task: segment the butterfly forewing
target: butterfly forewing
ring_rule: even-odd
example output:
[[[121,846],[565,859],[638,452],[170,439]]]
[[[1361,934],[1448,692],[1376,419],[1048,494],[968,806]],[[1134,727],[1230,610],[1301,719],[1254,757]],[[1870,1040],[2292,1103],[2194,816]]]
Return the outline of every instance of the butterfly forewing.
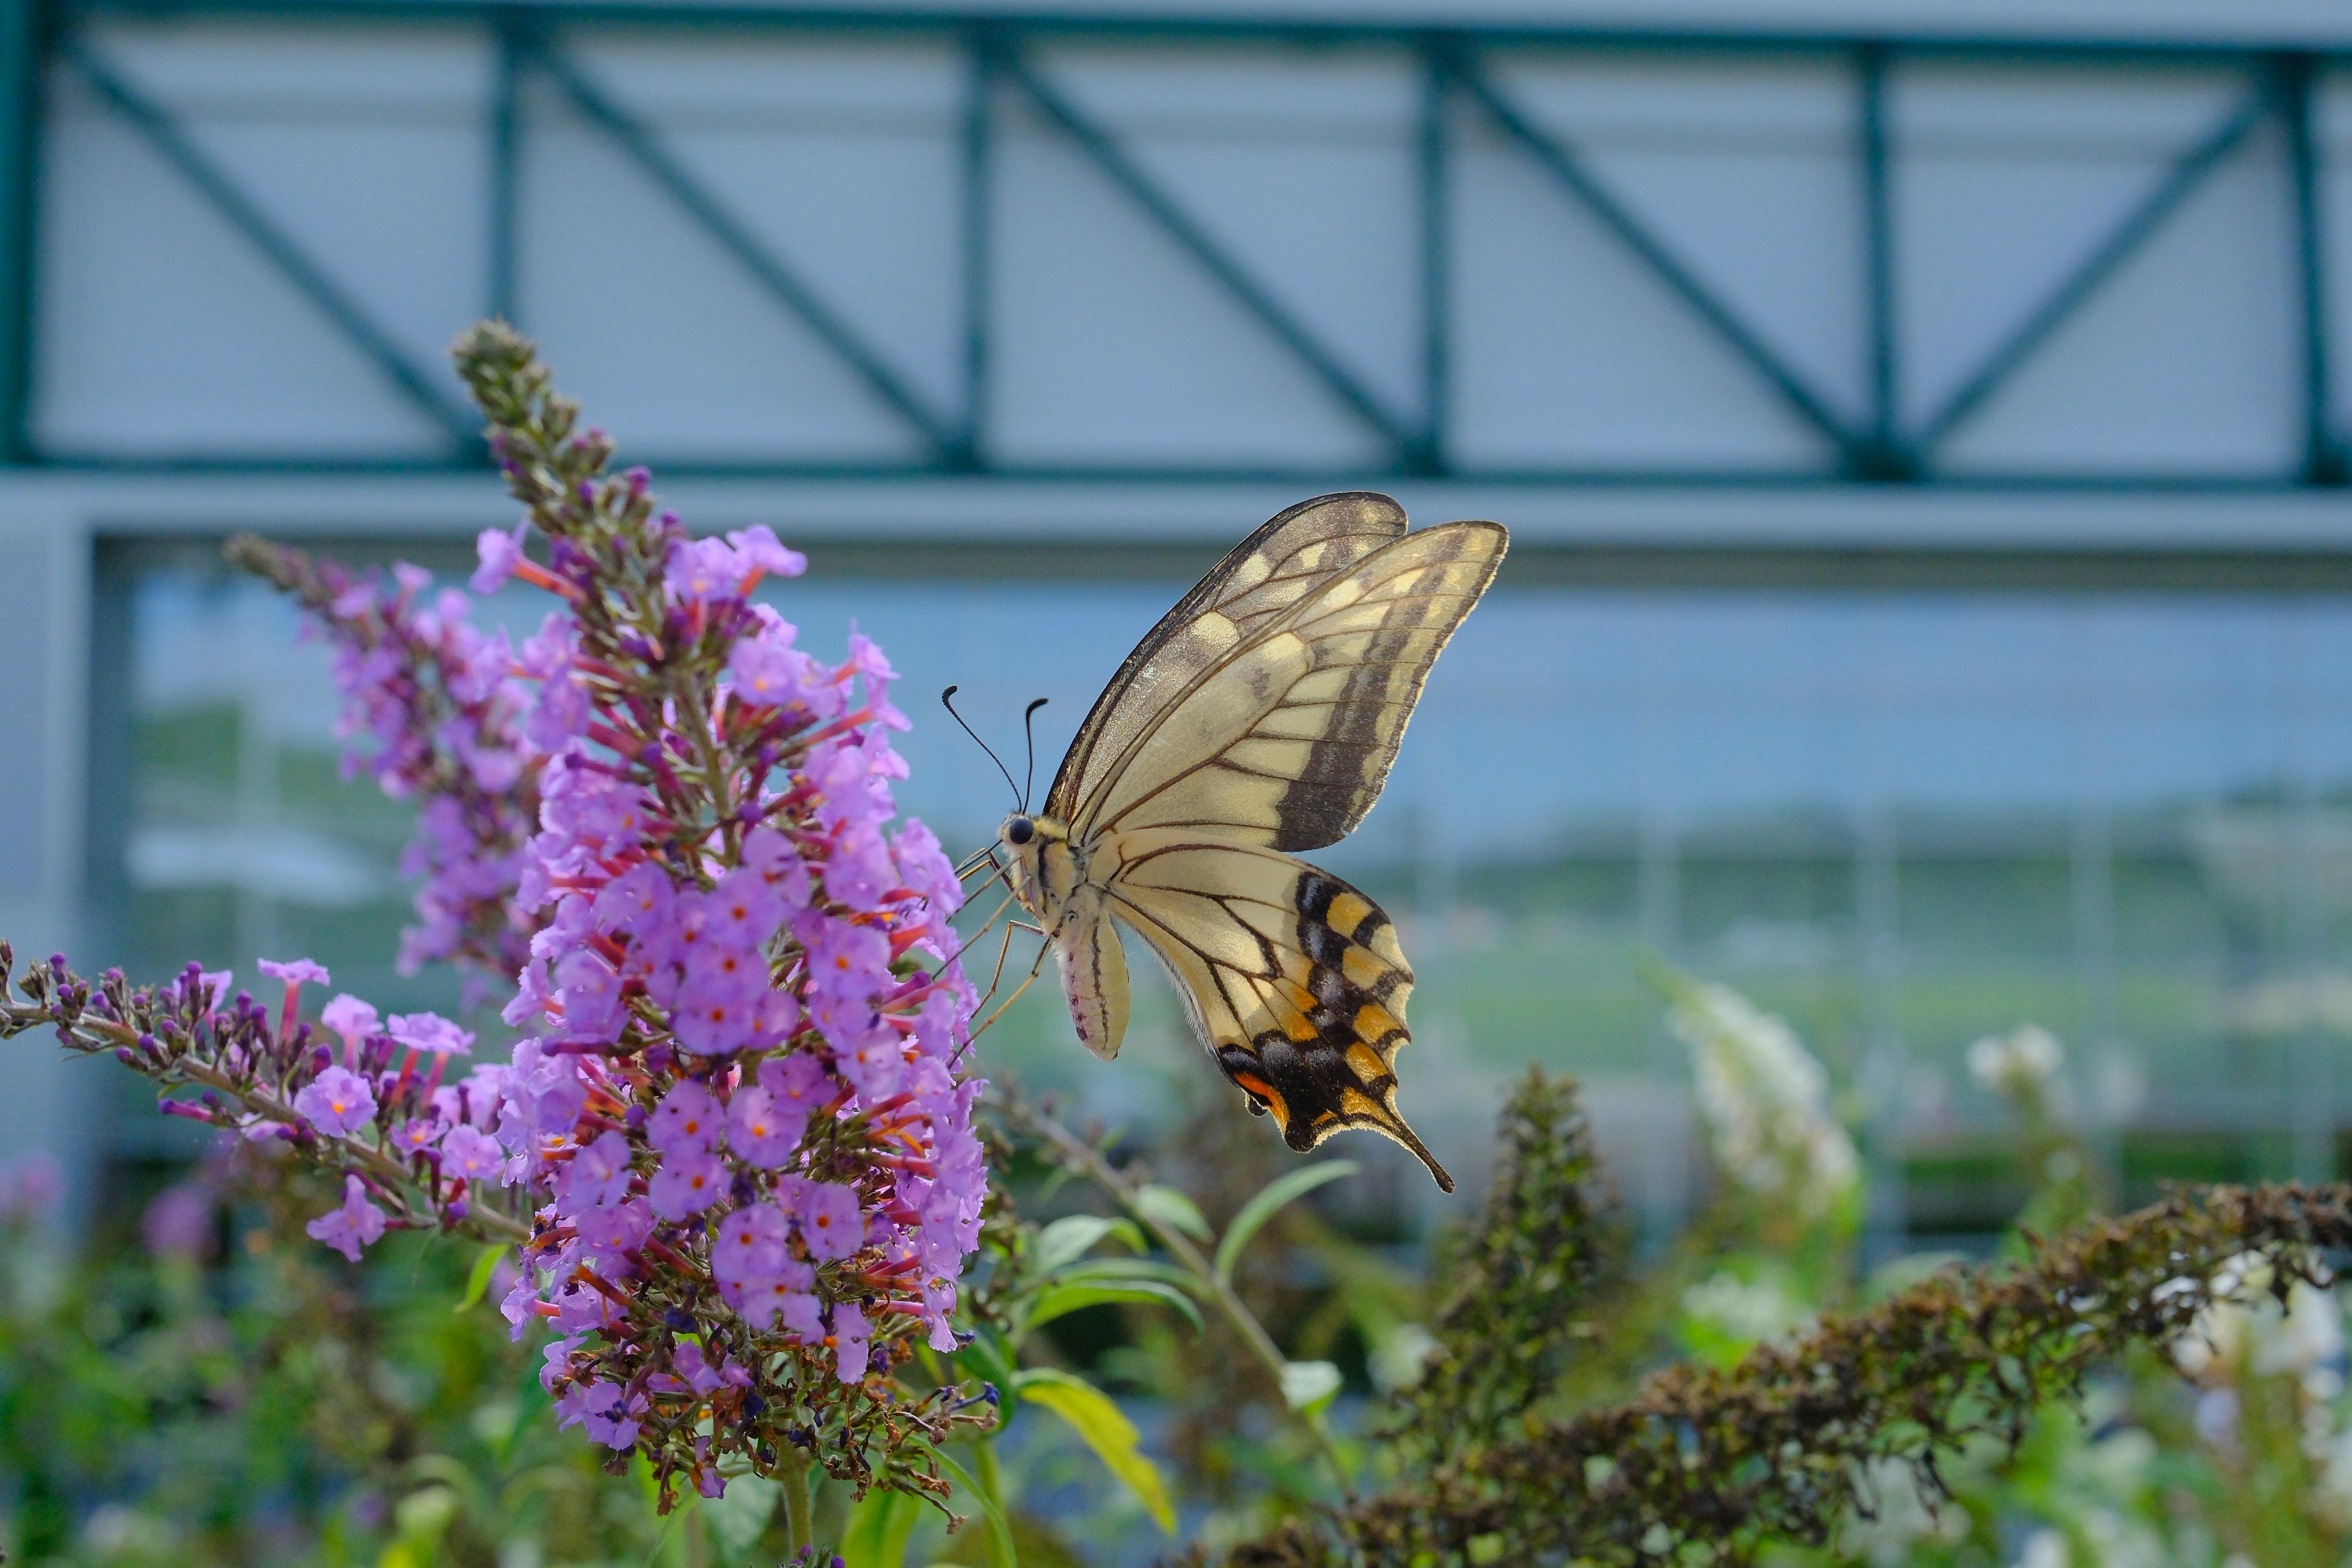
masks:
[[[1422,1158],[1447,1191],[1453,1183],[1396,1110],[1396,1054],[1409,1040],[1404,1014],[1413,981],[1388,917],[1367,897],[1338,879],[1283,854],[1172,828],[1114,834],[1097,847],[1106,865],[1112,910],[1139,931],[1173,973],[1199,1031],[1227,1077],[1276,1120],[1289,1146],[1304,1151],[1346,1127],[1368,1127],[1389,1136]]]
[[[1121,665],[1081,726],[1048,792],[1045,811],[1059,820],[1071,821],[1078,801],[1096,790],[1133,741],[1193,679],[1257,634],[1267,623],[1354,563],[1406,533],[1406,516],[1392,500],[1369,492],[1347,492],[1305,501],[1273,518],[1234,550],[1152,628]]]
[[[1505,531],[1491,523],[1456,523],[1413,532],[1353,562],[1201,672],[1136,734],[1124,756],[1078,804],[1072,830],[1078,835],[1159,826],[1201,828],[1261,847],[1295,850],[1321,847],[1351,832],[1378,799],[1429,668],[1490,581],[1506,545]]]

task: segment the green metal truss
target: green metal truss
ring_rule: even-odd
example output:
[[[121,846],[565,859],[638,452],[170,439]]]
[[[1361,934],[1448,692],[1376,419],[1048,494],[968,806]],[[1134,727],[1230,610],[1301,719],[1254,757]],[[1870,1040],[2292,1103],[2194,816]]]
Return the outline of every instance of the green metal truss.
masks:
[[[491,167],[487,311],[519,314],[516,256],[521,82],[536,75],[739,266],[777,309],[800,321],[919,443],[923,457],[902,466],[668,463],[668,471],[788,476],[966,474],[1150,481],[1416,476],[1512,483],[2294,488],[2344,485],[2348,464],[2333,400],[2322,173],[2313,131],[2315,80],[2337,56],[2245,47],[1868,37],[1817,34],[1706,35],[1528,28],[1444,28],[1096,16],[846,12],[797,7],[450,0],[0,1],[0,459],[20,467],[333,471],[414,470],[476,464],[472,419],[386,330],[158,104],[110,66],[82,24],[106,18],[243,17],[332,24],[472,25],[496,41],[498,67],[481,120]],[[446,457],[399,460],[251,455],[152,461],[40,450],[30,431],[45,84],[55,71],[74,74],[282,276],[409,402],[450,437]],[[885,33],[955,40],[967,62],[961,193],[963,376],[959,406],[942,407],[668,149],[659,131],[630,114],[566,47],[578,29],[618,23],[635,27]],[[1384,459],[1347,472],[1240,470],[1216,464],[1049,469],[1001,464],[990,456],[991,283],[988,262],[1000,98],[1024,100],[1378,442]],[[1039,66],[1032,44],[1076,38],[1386,46],[1413,59],[1423,82],[1419,153],[1421,410],[1395,408]],[[1462,466],[1449,453],[1448,193],[1457,110],[1482,121],[1545,175],[1558,198],[1589,215],[1822,440],[1819,467],[1760,472],[1496,469]],[[1631,47],[1836,58],[1850,71],[1863,231],[1870,409],[1852,420],[1626,203],[1570,142],[1539,127],[1490,68],[1517,51]],[[2128,212],[1925,419],[1906,427],[1897,406],[1903,363],[1884,98],[1889,67],[1908,58],[2075,62],[2202,62],[2242,76],[2242,97],[2168,165]],[[1937,466],[1944,447],[2156,235],[2233,152],[2267,126],[2282,133],[2300,310],[2300,460],[2265,479],[2206,481],[2169,476],[1951,476]]]

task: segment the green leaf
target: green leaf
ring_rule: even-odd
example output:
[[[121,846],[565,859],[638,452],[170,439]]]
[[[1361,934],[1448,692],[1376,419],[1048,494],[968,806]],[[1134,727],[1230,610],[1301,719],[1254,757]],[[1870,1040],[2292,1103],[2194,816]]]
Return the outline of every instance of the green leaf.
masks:
[[[1301,1167],[1270,1183],[1249,1200],[1231,1223],[1216,1250],[1213,1270],[1219,1285],[1229,1286],[1235,1263],[1249,1241],[1282,1206],[1323,1185],[1355,1173],[1359,1167],[1354,1161],[1337,1159]]]
[[[747,1474],[730,1478],[721,1497],[700,1501],[720,1563],[726,1568],[742,1568],[773,1518],[783,1492],[781,1481]]]
[[[1342,1386],[1341,1373],[1333,1363],[1324,1361],[1286,1362],[1281,1375],[1282,1389],[1286,1402],[1291,1409],[1312,1415],[1318,1413],[1330,1403]]]
[[[1131,1237],[1134,1228],[1129,1221],[1084,1215],[1062,1217],[1043,1227],[1033,1245],[1029,1264],[1031,1274],[1040,1278],[1048,1277],[1075,1263],[1106,1237],[1123,1232]]]
[[[1164,1531],[1173,1536],[1176,1518],[1166,1488],[1154,1464],[1139,1450],[1139,1432],[1109,1397],[1086,1380],[1055,1369],[1039,1368],[1023,1372],[1018,1388],[1023,1400],[1043,1405],[1066,1421],[1117,1478],[1137,1495]]]
[[[846,1568],[903,1568],[905,1552],[914,1527],[920,1518],[922,1506],[919,1500],[905,1492],[875,1488],[851,1509],[838,1552]]]
[[[463,1312],[479,1303],[485,1296],[499,1262],[508,1250],[504,1245],[495,1245],[486,1248],[478,1258],[469,1273],[465,1291],[453,1310]]]
[[[999,1568],[1017,1568],[1017,1553],[1008,1522],[997,1502],[965,1468],[941,1449],[932,1448],[932,1452],[947,1473],[978,1501],[982,1510],[991,1539],[992,1563]]]
[[[1202,1317],[1191,1296],[1171,1285],[1155,1280],[1137,1279],[1121,1282],[1060,1281],[1045,1289],[1032,1308],[1025,1326],[1032,1331],[1057,1318],[1089,1306],[1115,1302],[1155,1303],[1173,1308],[1192,1324],[1196,1333],[1204,1331]]]
[[[1173,1188],[1155,1184],[1146,1184],[1136,1191],[1133,1206],[1147,1218],[1166,1226],[1204,1244],[1214,1242],[1214,1233],[1198,1208],[1186,1194]]]
[[[1207,1288],[1191,1270],[1159,1259],[1113,1257],[1086,1260],[1058,1274],[1056,1282],[1069,1284],[1153,1280],[1197,1294]]]

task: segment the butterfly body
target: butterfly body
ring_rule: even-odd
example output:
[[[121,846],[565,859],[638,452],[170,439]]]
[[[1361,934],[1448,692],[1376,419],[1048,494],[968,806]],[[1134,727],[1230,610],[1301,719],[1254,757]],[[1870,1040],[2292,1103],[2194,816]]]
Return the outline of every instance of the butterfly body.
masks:
[[[1267,522],[1201,581],[1129,655],[1080,729],[1039,812],[1011,815],[999,831],[1014,895],[1047,934],[1081,1042],[1107,1059],[1117,1053],[1127,1023],[1129,988],[1117,924],[1137,931],[1171,975],[1202,1042],[1257,1113],[1274,1115],[1291,1148],[1305,1151],[1343,1127],[1371,1127],[1414,1152],[1448,1191],[1453,1183],[1396,1111],[1396,1062],[1412,978],[1389,918],[1370,898],[1292,853],[1328,846],[1351,831],[1376,801],[1430,665],[1490,581],[1507,541],[1498,524],[1467,521],[1407,533],[1403,513],[1388,497],[1350,492],[1301,503]]]

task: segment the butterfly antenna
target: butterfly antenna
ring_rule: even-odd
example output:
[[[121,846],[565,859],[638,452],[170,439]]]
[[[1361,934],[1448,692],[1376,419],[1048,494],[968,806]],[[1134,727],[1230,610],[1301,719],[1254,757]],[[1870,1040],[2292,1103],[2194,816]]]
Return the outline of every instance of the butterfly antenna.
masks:
[[[1027,764],[1024,785],[1021,794],[1022,810],[1026,812],[1030,790],[1034,784],[1034,716],[1036,710],[1048,703],[1048,699],[1042,697],[1030,703],[1024,712],[1024,732],[1027,752]]]
[[[1013,789],[1016,799],[1016,809],[1025,809],[1025,798],[1003,762],[953,708],[951,699],[961,687],[950,684],[942,692],[941,700],[952,718],[982,750],[999,768],[1000,772],[1006,779],[1009,787]]]

